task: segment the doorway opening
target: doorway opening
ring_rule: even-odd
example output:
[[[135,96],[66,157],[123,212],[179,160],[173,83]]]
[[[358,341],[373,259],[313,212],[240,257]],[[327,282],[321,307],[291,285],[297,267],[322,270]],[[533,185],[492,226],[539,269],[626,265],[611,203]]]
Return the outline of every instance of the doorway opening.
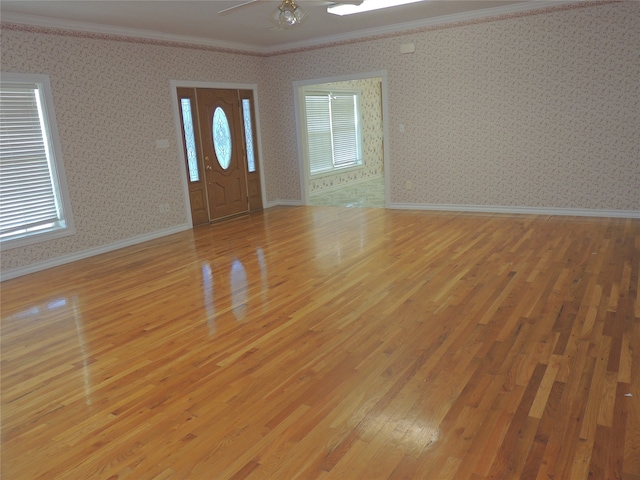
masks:
[[[311,205],[384,208],[388,203],[388,153],[386,147],[386,73],[382,71],[345,77],[294,82],[297,120],[301,183],[304,204]]]
[[[176,86],[177,111],[184,158],[184,174],[192,226],[199,225],[263,208],[262,182],[258,153],[258,135],[255,98],[253,89],[223,88],[212,88],[196,86]]]

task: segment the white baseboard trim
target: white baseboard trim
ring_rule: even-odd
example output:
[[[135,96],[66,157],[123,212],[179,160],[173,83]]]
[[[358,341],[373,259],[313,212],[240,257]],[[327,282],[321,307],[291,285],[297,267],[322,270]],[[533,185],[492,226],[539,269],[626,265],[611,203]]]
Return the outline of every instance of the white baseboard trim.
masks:
[[[278,206],[301,206],[303,205],[302,201],[298,200],[277,200],[275,201],[267,202],[265,208],[270,208]]]
[[[393,209],[485,213],[518,214],[596,217],[615,218],[627,218],[640,219],[640,211],[636,210],[583,209],[569,208],[508,207],[502,206],[467,205],[447,204],[422,204],[390,203],[388,208]],[[94,256],[187,230],[193,228],[187,224],[183,224],[123,240],[109,244],[58,257],[26,266],[0,272],[0,281],[7,280]],[[302,206],[303,202],[296,200],[277,200],[267,203],[265,208],[271,208],[277,206]]]
[[[26,266],[0,272],[0,281],[3,281],[58,266],[112,251],[169,235],[193,228],[187,224],[182,224],[173,227],[145,234],[119,241],[109,244],[58,257]]]
[[[640,218],[640,211],[636,210],[616,210],[594,209],[566,208],[551,208],[531,207],[468,205],[446,204],[420,204],[390,203],[388,208],[395,209],[420,210],[463,212],[490,213],[517,214],[546,215],[569,216],[602,217],[611,218]]]

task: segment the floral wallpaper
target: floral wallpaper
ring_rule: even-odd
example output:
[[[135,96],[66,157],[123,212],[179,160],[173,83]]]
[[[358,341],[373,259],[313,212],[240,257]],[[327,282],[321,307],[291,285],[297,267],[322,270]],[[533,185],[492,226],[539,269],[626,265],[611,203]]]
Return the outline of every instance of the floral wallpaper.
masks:
[[[337,186],[382,176],[384,168],[381,82],[379,78],[369,78],[358,80],[353,80],[328,84],[320,84],[321,87],[351,89],[359,88],[361,92],[363,164],[361,168],[353,169],[344,172],[327,174],[310,178],[308,192],[315,193]]]
[[[171,99],[170,80],[257,84],[263,168],[268,203],[302,201],[292,82],[385,71],[388,106],[389,175],[391,203],[399,206],[460,205],[640,211],[640,2],[621,1],[551,7],[528,13],[415,29],[409,32],[266,56],[177,45],[5,25],[0,34],[2,49],[0,67],[3,72],[44,73],[50,77],[76,229],[76,235],[2,252],[0,267],[4,272],[186,224],[186,216]],[[416,53],[400,54],[400,44],[414,43]],[[157,139],[169,139],[170,149],[156,149]],[[159,204],[169,204],[169,213],[160,213]]]
[[[536,15],[524,14],[467,23],[449,28],[434,27],[406,35],[272,56],[266,66],[271,81],[266,87],[264,108],[272,108],[271,100],[289,94],[290,81],[386,70],[389,114],[389,167],[391,204],[400,205],[463,205],[640,211],[640,59],[640,2],[627,1],[618,3],[603,3],[581,8],[555,8]],[[300,198],[295,144],[268,144],[269,155],[283,175],[269,178],[270,194],[279,199]],[[295,138],[293,106],[286,105],[277,129],[281,136]],[[400,44],[414,43],[416,53],[400,54]]]
[[[179,142],[174,124],[170,80],[258,83],[263,59],[249,56],[119,41],[25,32],[2,29],[2,72],[42,73],[49,75],[76,232],[72,236],[3,251],[0,265],[4,271],[107,245],[186,224],[187,218],[180,170],[183,166],[178,159]],[[170,148],[156,148],[157,139],[169,139]],[[169,204],[169,213],[160,212],[160,204]]]

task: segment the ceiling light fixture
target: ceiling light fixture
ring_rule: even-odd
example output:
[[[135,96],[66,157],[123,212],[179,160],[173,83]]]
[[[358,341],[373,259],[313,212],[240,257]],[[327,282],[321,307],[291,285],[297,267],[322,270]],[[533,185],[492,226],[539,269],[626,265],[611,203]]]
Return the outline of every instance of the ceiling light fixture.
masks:
[[[282,2],[274,11],[270,16],[271,21],[281,28],[291,28],[302,23],[307,18],[308,14],[298,6],[294,0],[282,0]]]
[[[366,12],[369,11],[387,8],[424,1],[422,0],[364,0],[361,4],[357,5],[351,4],[342,4],[338,3],[327,7],[327,12],[333,14],[342,16]]]

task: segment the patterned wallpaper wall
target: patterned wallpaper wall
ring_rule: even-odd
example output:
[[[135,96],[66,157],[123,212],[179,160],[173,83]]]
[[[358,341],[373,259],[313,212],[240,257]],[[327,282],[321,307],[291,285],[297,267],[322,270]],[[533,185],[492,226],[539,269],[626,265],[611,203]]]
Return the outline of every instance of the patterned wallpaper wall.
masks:
[[[387,70],[389,112],[390,186],[391,202],[402,204],[439,204],[640,210],[640,6],[640,2],[626,2],[555,10],[540,15],[517,15],[493,21],[477,21],[450,28],[433,28],[401,36],[270,57],[267,66],[270,81],[262,95],[264,109],[275,108],[275,100],[291,94],[291,81],[383,70]],[[296,199],[300,197],[295,146],[294,142],[268,143],[266,153],[279,166],[274,170],[283,174],[268,178],[270,198]],[[293,105],[286,105],[276,130],[282,138],[294,138]],[[415,43],[415,53],[403,55],[398,51],[402,43]],[[272,138],[276,131],[268,131],[266,137]],[[407,181],[411,181],[413,189],[406,189]]]
[[[215,82],[257,83],[261,75],[263,58],[127,42],[2,30],[2,72],[45,73],[50,77],[76,232],[74,236],[2,251],[1,270],[17,268],[166,229],[187,223],[178,157],[178,145],[171,101],[170,79]],[[170,149],[156,149],[156,139],[169,139]],[[158,206],[164,203],[169,205],[170,213],[161,213]]]
[[[384,168],[381,82],[379,78],[365,78],[367,79],[354,80],[318,85],[324,88],[359,89],[361,94],[363,166],[359,168],[337,173],[324,174],[319,176],[310,177],[308,192],[314,193],[337,186],[381,176]]]
[[[1,71],[50,74],[77,235],[2,252],[1,270],[13,269],[174,227],[186,222],[171,102],[170,80],[257,84],[267,201],[301,201],[292,82],[386,70],[389,111],[390,193],[393,204],[439,204],[640,210],[640,2],[626,1],[579,8],[552,8],[538,15],[525,14],[414,30],[403,35],[265,57],[174,46],[2,29]],[[415,54],[400,55],[400,44],[415,43]],[[170,139],[170,149],[156,149],[156,139]],[[160,203],[170,204],[170,214],[159,214]]]

